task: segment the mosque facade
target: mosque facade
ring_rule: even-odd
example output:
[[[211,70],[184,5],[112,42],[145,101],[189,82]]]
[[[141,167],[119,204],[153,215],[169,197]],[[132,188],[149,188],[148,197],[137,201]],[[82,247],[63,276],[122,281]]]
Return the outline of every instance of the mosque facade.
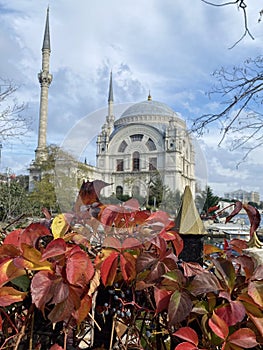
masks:
[[[96,166],[87,166],[89,180],[100,179],[113,185],[104,188],[103,195],[107,197],[113,194],[146,197],[149,193],[149,187],[157,176],[163,186],[173,192],[179,191],[182,195],[186,185],[190,186],[192,193],[195,194],[195,155],[193,143],[189,134],[184,120],[166,104],[153,100],[150,94],[146,100],[132,105],[126,109],[118,119],[114,115],[113,79],[111,72],[110,77],[108,96],[108,112],[104,123],[101,128],[101,132],[97,136]],[[47,132],[48,106],[48,89],[52,81],[52,76],[49,71],[50,50],[49,21],[49,11],[47,13],[42,52],[42,69],[38,76],[41,88],[40,101],[38,144],[35,154],[35,159],[30,168],[30,176],[31,182],[41,178],[38,165],[45,159]]]

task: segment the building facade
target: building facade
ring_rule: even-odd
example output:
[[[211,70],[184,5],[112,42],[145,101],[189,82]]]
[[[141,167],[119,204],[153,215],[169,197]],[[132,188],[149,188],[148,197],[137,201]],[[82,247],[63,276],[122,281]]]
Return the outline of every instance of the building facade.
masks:
[[[252,191],[250,192],[246,191],[239,189],[241,190],[238,190],[230,192],[224,194],[225,199],[232,200],[237,200],[243,202],[241,203],[252,202],[259,204],[260,204],[260,195],[258,192]]]
[[[100,179],[113,185],[104,188],[103,195],[107,197],[113,194],[122,195],[148,197],[151,184],[157,177],[164,188],[170,189],[170,191],[183,193],[186,185],[190,186],[193,194],[195,193],[195,155],[192,141],[187,131],[185,121],[169,107],[163,103],[152,100],[150,93],[147,100],[130,105],[117,120],[114,115],[113,81],[111,72],[108,95],[108,111],[105,122],[97,138],[96,163],[95,167],[87,166],[85,174],[85,164],[82,164],[82,175],[90,180]],[[38,146],[36,150],[36,157],[30,167],[30,181],[41,179],[40,166],[45,156],[47,124],[48,96],[48,90],[52,77],[49,71],[50,48],[49,25],[48,11],[47,15],[42,52],[42,70],[38,76],[41,88],[40,103]]]

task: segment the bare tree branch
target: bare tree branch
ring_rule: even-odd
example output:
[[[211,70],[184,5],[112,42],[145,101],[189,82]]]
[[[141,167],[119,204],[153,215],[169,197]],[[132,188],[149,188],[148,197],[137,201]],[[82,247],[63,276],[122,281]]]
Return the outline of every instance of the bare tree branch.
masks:
[[[235,5],[240,9],[242,10],[244,23],[244,32],[241,36],[230,48],[231,49],[235,47],[239,42],[243,40],[246,35],[250,36],[251,39],[254,40],[254,38],[252,34],[249,29],[248,23],[247,12],[247,5],[245,0],[238,0],[226,2],[222,2],[218,4],[210,1],[204,0],[200,0],[206,4],[217,7],[222,7],[231,5]],[[260,23],[263,12],[263,10],[260,11],[260,16],[258,21]]]
[[[221,68],[213,74],[217,81],[211,92],[209,93],[209,97],[220,97],[220,105],[224,105],[218,113],[205,114],[195,119],[192,126],[192,130],[196,133],[201,136],[210,125],[216,123],[220,125],[221,137],[219,145],[224,141],[226,137],[231,135],[232,141],[230,147],[233,150],[241,148],[245,151],[246,156],[254,149],[262,145],[263,141],[263,116],[262,112],[263,96],[263,55],[253,59],[247,59],[242,66],[236,66],[230,69]]]
[[[15,95],[19,87],[11,81],[0,78],[0,142],[8,139],[12,137],[19,137],[24,135],[29,129],[29,120],[22,114],[28,106],[23,102],[19,104],[15,96]]]

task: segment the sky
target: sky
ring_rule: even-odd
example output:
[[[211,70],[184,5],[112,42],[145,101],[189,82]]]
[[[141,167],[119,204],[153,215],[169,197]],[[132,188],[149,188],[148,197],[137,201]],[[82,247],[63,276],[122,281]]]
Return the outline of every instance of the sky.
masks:
[[[1,25],[0,44],[0,77],[13,80],[19,87],[16,96],[17,100],[28,104],[24,114],[30,121],[30,129],[26,136],[21,139],[2,140],[0,172],[25,173],[35,156],[38,128],[40,87],[37,76],[41,68],[41,52],[47,7],[49,6],[51,47],[50,68],[53,78],[49,91],[48,144],[64,145],[78,129],[83,135],[87,135],[85,145],[80,142],[79,155],[81,161],[86,157],[88,162],[93,164],[95,160],[94,140],[101,127],[107,112],[109,77],[112,70],[115,109],[116,117],[130,104],[146,100],[150,91],[153,100],[165,103],[186,120],[189,127],[194,119],[204,114],[215,112],[219,107],[220,100],[209,99],[207,95],[215,82],[212,73],[219,68],[242,64],[245,59],[262,55],[263,39],[263,23],[258,23],[259,13],[263,5],[257,0],[250,0],[248,8],[248,24],[254,40],[247,36],[235,48],[229,49],[244,33],[244,25],[242,13],[236,6],[214,7],[205,4],[199,0],[139,0],[127,1],[117,0],[79,1],[61,0],[39,1],[27,0],[0,0],[0,21]],[[258,149],[250,155],[246,161],[237,166],[243,155],[242,150],[229,151],[229,140],[218,146],[220,137],[218,125],[213,125],[203,137],[194,139],[198,149],[196,163],[197,173],[201,173],[215,194],[222,196],[227,192],[241,189],[249,191],[259,191],[263,200],[263,184],[262,180],[263,164],[262,149]]]

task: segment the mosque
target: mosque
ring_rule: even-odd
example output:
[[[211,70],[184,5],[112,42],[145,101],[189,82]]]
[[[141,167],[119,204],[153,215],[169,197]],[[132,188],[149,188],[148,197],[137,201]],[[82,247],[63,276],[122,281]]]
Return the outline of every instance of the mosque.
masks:
[[[113,185],[104,188],[104,197],[114,194],[147,196],[149,185],[157,174],[163,186],[174,192],[178,191],[182,194],[186,185],[190,186],[192,193],[195,194],[195,155],[193,143],[187,131],[186,124],[184,120],[166,104],[153,100],[150,94],[146,100],[132,105],[124,111],[117,120],[114,114],[113,78],[111,72],[109,81],[108,102],[108,111],[105,122],[101,127],[101,131],[97,136],[96,166],[86,165],[89,180],[100,179]],[[51,49],[50,45],[49,10],[47,10],[46,20],[42,50],[42,68],[38,76],[41,89],[40,102],[38,144],[35,153],[35,159],[30,167],[30,183],[41,178],[40,164],[45,160],[47,145],[48,97],[48,90],[53,78],[49,70]]]

